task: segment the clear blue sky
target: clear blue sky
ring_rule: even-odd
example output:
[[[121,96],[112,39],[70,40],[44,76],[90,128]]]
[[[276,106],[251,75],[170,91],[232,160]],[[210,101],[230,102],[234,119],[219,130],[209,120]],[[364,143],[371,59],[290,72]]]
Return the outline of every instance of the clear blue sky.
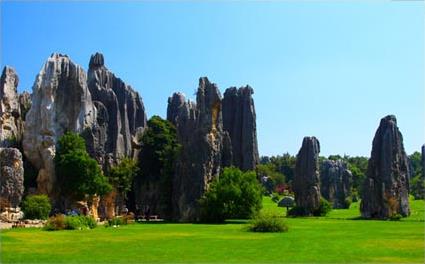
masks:
[[[323,155],[336,154],[363,155],[369,156],[373,137],[381,118],[388,114],[396,114],[408,154],[418,150],[425,141],[424,90],[425,84],[424,1],[327,1],[215,2],[202,3],[188,2],[128,2],[124,3],[80,2],[63,3],[45,2],[1,2],[1,66],[8,65],[14,66],[20,77],[19,91],[31,90],[35,77],[51,52],[65,53],[87,70],[90,54],[99,51],[104,54],[107,67],[141,93],[149,117],[155,114],[165,117],[168,96],[179,90],[192,98],[200,76],[207,76],[221,88],[222,93],[230,86],[251,85],[255,90],[254,98],[256,105],[259,149],[262,156],[286,153],[297,154],[304,136],[315,135],[320,141]]]

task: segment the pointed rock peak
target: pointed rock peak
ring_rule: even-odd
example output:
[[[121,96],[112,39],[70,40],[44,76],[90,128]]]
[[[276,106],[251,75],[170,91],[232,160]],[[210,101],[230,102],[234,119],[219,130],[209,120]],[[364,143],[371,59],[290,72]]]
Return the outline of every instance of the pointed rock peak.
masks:
[[[202,88],[200,87],[204,88],[211,85],[211,83],[207,77],[201,77],[199,80],[199,87]]]
[[[102,53],[99,53],[97,52],[91,56],[89,64],[89,69],[96,68],[104,66],[104,57]]]
[[[397,120],[395,115],[389,115],[385,116],[385,117],[381,119],[381,125],[391,123],[395,123],[393,124],[397,125]]]
[[[184,104],[186,99],[185,100],[185,95],[183,93],[177,92],[176,93],[172,93],[174,94],[170,97],[169,96],[168,103],[170,103],[176,105],[182,105]]]
[[[1,81],[2,85],[6,82],[12,82],[15,88],[18,86],[19,80],[18,76],[14,68],[6,65],[3,69],[1,76]]]
[[[56,59],[61,59],[65,58],[69,60],[69,56],[65,54],[57,53],[53,53],[51,54],[49,59],[53,59],[58,60]]]

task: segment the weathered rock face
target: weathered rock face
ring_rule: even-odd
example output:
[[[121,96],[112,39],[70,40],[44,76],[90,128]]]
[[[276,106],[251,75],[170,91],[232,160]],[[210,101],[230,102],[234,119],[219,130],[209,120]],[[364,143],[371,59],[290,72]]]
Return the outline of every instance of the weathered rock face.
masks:
[[[0,80],[0,146],[7,147],[14,146],[18,145],[22,138],[23,128],[23,124],[20,105],[19,96],[17,92],[17,88],[19,81],[19,79],[14,69],[6,65],[3,70]]]
[[[19,100],[21,115],[23,121],[25,121],[26,115],[29,110],[31,107],[32,102],[31,99],[31,95],[27,92],[23,92],[23,93],[19,95]]]
[[[16,207],[20,204],[24,190],[24,171],[23,167],[22,154],[18,149],[14,148],[0,148],[0,197],[5,200],[9,203],[11,207]]]
[[[197,93],[197,103],[187,102],[182,94],[177,93],[170,97],[168,102],[167,119],[176,126],[178,137],[182,147],[181,153],[178,161],[176,165],[176,173],[173,183],[174,218],[184,221],[196,219],[198,214],[197,201],[208,187],[213,178],[218,176],[222,168],[231,164],[232,156],[231,152],[230,139],[229,134],[223,130],[221,96],[217,86],[204,77],[199,79],[199,85]]]
[[[228,131],[231,140],[233,157],[233,165],[243,170],[254,170],[259,162],[256,127],[256,116],[254,102],[252,96],[254,92],[250,86],[246,86],[238,89],[235,86],[226,90],[222,101],[223,115],[223,125],[225,130]]]
[[[88,144],[88,150],[92,156],[96,158],[106,170],[107,164],[107,160],[112,158],[115,161],[120,158],[125,156],[129,157],[133,155],[133,146],[137,138],[143,131],[146,126],[147,118],[142,100],[138,93],[107,69],[104,64],[104,58],[102,54],[98,53],[92,55],[89,63],[88,80],[88,85],[92,98],[94,104],[97,110],[97,119],[95,125],[90,132],[83,134]]]
[[[80,133],[84,130],[92,127],[96,120],[96,109],[92,102],[91,96],[87,86],[87,81],[85,72],[81,67],[72,62],[68,56],[59,54],[52,54],[45,64],[40,72],[37,76],[33,86],[32,103],[31,107],[28,112],[26,118],[23,142],[23,147],[25,155],[32,164],[38,170],[37,183],[38,192],[46,194],[50,196],[54,195],[54,187],[56,182],[54,160],[57,139],[67,131],[71,131]]]
[[[340,160],[335,161],[331,160],[325,160],[322,164],[320,173],[321,183],[320,189],[322,196],[332,204],[333,204],[333,208],[348,208],[348,204],[346,203],[346,199],[350,199],[351,194],[352,174],[347,168],[346,163]]]
[[[305,137],[303,140],[302,146],[298,153],[295,168],[295,175],[293,183],[293,188],[295,196],[296,205],[305,209],[306,213],[311,213],[319,207],[320,203],[319,173],[319,166],[318,161],[320,149],[319,141],[314,137]]]
[[[361,206],[362,217],[384,219],[399,214],[407,217],[410,213],[408,197],[409,181],[408,183],[409,171],[408,159],[404,149],[402,135],[397,126],[396,116],[389,115],[382,119],[374,137],[371,155],[368,164],[367,176],[364,182],[363,187]]]

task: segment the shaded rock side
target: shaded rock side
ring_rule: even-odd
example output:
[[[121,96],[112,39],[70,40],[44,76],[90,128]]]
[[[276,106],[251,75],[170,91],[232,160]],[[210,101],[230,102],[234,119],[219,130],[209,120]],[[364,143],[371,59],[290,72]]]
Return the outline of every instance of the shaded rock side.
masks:
[[[102,54],[96,53],[90,57],[88,76],[88,87],[92,97],[93,103],[97,110],[97,117],[95,126],[84,134],[90,154],[98,160],[105,170],[107,170],[107,160],[113,159],[114,161],[125,156],[128,157],[133,157],[133,146],[137,143],[137,139],[146,127],[147,119],[144,106],[141,98],[138,93],[107,69],[104,64],[104,58]]]
[[[304,137],[302,146],[298,153],[295,168],[295,175],[293,183],[293,188],[295,195],[295,201],[297,206],[304,208],[306,212],[311,214],[314,210],[318,209],[320,203],[319,172],[319,165],[318,161],[320,149],[319,141],[314,137]]]
[[[37,76],[32,89],[32,104],[26,116],[23,143],[24,154],[35,168],[38,170],[37,183],[37,192],[47,194],[51,197],[54,195],[56,179],[55,172],[54,159],[57,141],[66,131],[70,131],[80,133],[84,130],[91,128],[96,121],[96,110],[92,102],[91,96],[87,86],[87,80],[85,71],[78,65],[72,62],[68,56],[60,54],[52,54],[47,61]]]
[[[1,199],[7,201],[11,207],[16,207],[20,204],[24,191],[24,171],[22,158],[22,154],[18,149],[14,148],[0,148],[0,195]]]
[[[19,82],[19,78],[14,69],[8,66],[5,66],[2,72],[0,79],[0,146],[7,147],[17,147],[22,139],[23,129],[23,124],[20,103],[19,96],[17,92],[17,87]]]
[[[410,212],[408,196],[409,183],[408,179],[409,175],[409,169],[408,158],[404,149],[402,135],[397,126],[396,116],[390,115],[381,119],[380,124],[373,140],[371,155],[368,164],[366,178],[363,184],[361,207],[361,213],[363,217],[383,219],[399,214],[403,216],[408,216]]]
[[[217,86],[205,78],[200,78],[198,87],[196,104],[192,102],[186,101],[184,95],[177,93],[170,97],[168,102],[167,119],[175,125],[177,130],[177,134],[182,147],[180,155],[176,165],[176,174],[173,181],[174,218],[184,221],[193,220],[198,217],[198,206],[197,202],[208,188],[209,184],[214,178],[218,176],[222,168],[231,164],[232,156],[230,144],[230,138],[227,132],[223,130],[221,99],[221,95]]]
[[[259,162],[259,158],[256,127],[256,116],[254,102],[252,95],[254,92],[250,86],[246,86],[238,89],[235,86],[226,90],[222,101],[223,115],[223,125],[225,130],[228,131],[231,141],[233,157],[233,165],[245,171],[248,170],[254,170]]]
[[[349,204],[345,200],[351,198],[352,172],[347,169],[347,164],[341,160],[333,161],[335,160],[325,160],[322,164],[320,174],[321,183],[320,188],[322,196],[332,204],[334,209],[335,208],[339,209],[343,208],[347,208]]]

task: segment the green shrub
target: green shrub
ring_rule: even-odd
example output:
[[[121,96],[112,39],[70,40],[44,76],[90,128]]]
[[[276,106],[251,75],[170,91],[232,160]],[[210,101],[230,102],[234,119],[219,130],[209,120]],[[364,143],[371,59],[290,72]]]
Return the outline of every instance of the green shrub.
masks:
[[[203,222],[211,222],[218,223],[223,222],[227,219],[247,219],[258,213],[262,205],[262,188],[258,181],[254,172],[243,172],[237,168],[233,167],[229,167],[224,169],[223,173],[212,181],[209,189],[199,201],[200,207],[200,220]]]
[[[305,208],[298,206],[294,206],[294,207],[287,211],[287,216],[291,216],[293,217],[300,216],[308,216],[309,214],[308,210],[305,209]]]
[[[22,203],[22,208],[21,208],[24,214],[25,219],[47,219],[50,211],[51,211],[51,205],[49,199],[46,195],[30,195],[26,197]]]
[[[321,198],[319,208],[313,211],[313,215],[316,216],[325,216],[332,210],[332,206],[331,205],[328,201],[323,198]]]
[[[283,219],[276,215],[270,214],[260,214],[251,220],[249,224],[249,230],[253,232],[287,232],[288,228]]]
[[[61,230],[65,229],[65,216],[61,214],[59,215],[53,216],[49,218],[44,227],[44,230],[50,231]]]
[[[107,224],[105,224],[105,228],[106,227],[114,226],[127,225],[127,218],[123,217],[115,217],[113,218],[108,220]]]
[[[55,215],[57,216],[50,217],[46,224],[45,223],[44,229],[49,231],[58,230],[65,230],[63,229],[72,230],[91,229],[95,228],[97,225],[96,221],[93,217],[87,216],[73,216]]]
[[[350,197],[346,198],[344,201],[343,208],[345,209],[349,209],[350,206],[352,202],[352,198]]]
[[[323,198],[320,198],[319,208],[316,209],[311,212],[305,208],[298,206],[296,206],[292,208],[287,212],[287,216],[294,216],[292,217],[301,216],[311,216],[309,215],[318,216],[325,216],[332,210],[332,206],[331,205],[328,201]]]
[[[83,221],[82,221],[81,217],[77,216],[67,216],[65,219],[65,229],[72,230],[76,230],[83,229],[84,225]]]

